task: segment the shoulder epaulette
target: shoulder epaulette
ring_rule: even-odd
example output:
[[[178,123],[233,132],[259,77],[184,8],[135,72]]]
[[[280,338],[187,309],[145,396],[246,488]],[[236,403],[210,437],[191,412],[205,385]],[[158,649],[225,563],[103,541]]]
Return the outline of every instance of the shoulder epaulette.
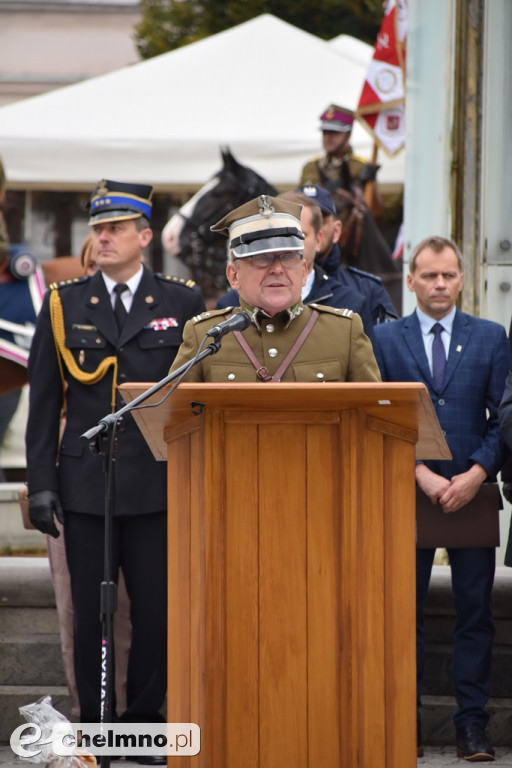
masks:
[[[83,276],[77,277],[55,282],[50,284],[49,289],[52,290],[59,289],[63,287],[76,284],[80,284],[90,279],[88,275]]]
[[[367,164],[369,161],[365,158],[356,154],[352,153],[346,158],[350,161],[351,160],[357,161],[359,163],[363,164]]]
[[[383,280],[377,274],[369,273],[352,266],[346,266],[345,268],[350,272],[363,278],[370,279],[379,284],[383,284]]]
[[[353,310],[346,308],[340,308],[332,307],[320,304],[312,303],[307,305],[321,312],[324,312],[336,315],[341,317],[350,318],[354,314]]]
[[[166,282],[182,285],[186,287],[191,288],[195,287],[196,285],[195,281],[191,279],[175,276],[170,275],[166,275],[162,273],[155,273],[156,277]]]
[[[233,311],[233,306],[229,307],[213,310],[206,311],[200,314],[193,317],[192,322],[196,324],[209,319],[214,318],[228,314]]]

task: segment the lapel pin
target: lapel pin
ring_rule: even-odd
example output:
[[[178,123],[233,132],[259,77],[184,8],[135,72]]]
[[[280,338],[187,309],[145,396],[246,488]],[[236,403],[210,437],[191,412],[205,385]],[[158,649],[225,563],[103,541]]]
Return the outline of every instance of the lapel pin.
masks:
[[[458,345],[456,349],[457,352],[461,352],[462,350],[462,346],[460,345]]]
[[[145,302],[148,304],[152,303],[154,300],[154,298],[150,295],[149,295],[145,297]]]
[[[100,300],[97,296],[92,296],[90,300],[92,304],[98,304]]]

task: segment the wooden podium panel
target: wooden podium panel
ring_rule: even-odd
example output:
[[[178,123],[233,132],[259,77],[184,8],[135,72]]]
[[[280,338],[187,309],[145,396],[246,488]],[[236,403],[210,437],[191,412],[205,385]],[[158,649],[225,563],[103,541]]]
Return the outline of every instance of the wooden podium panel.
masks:
[[[415,623],[414,599],[415,517],[414,459],[417,453],[423,458],[446,458],[450,456],[425,387],[419,384],[280,384],[237,385],[183,384],[159,407],[137,411],[135,416],[156,456],[167,450],[169,489],[169,650],[168,721],[196,723],[201,727],[202,749],[196,757],[173,757],[168,765],[216,768],[336,768],[411,768],[416,765]],[[121,387],[127,401],[147,388],[141,384]]]

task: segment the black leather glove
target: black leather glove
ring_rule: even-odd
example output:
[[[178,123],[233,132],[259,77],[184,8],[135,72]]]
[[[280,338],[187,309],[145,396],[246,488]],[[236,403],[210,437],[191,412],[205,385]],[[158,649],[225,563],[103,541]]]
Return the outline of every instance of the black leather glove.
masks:
[[[367,182],[376,180],[377,173],[381,166],[376,164],[366,163],[363,167],[359,175],[359,180],[364,186]]]
[[[512,481],[505,481],[502,486],[503,494],[508,502],[512,503]]]
[[[39,531],[50,535],[55,538],[59,538],[60,534],[54,522],[54,513],[59,523],[64,524],[64,516],[58,493],[54,491],[45,490],[29,494],[29,518],[31,522]]]

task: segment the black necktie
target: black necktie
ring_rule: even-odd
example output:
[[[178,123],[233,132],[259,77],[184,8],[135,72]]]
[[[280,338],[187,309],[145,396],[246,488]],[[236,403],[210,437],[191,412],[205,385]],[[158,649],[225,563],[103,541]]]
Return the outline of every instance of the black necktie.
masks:
[[[127,315],[127,311],[121,298],[121,294],[129,287],[125,284],[116,284],[113,290],[115,294],[114,308],[114,313],[118,327],[119,332],[122,328]]]
[[[437,389],[441,388],[443,383],[446,366],[446,355],[444,345],[440,335],[443,330],[441,323],[435,323],[431,329],[431,331],[434,335],[432,350],[433,380]]]

